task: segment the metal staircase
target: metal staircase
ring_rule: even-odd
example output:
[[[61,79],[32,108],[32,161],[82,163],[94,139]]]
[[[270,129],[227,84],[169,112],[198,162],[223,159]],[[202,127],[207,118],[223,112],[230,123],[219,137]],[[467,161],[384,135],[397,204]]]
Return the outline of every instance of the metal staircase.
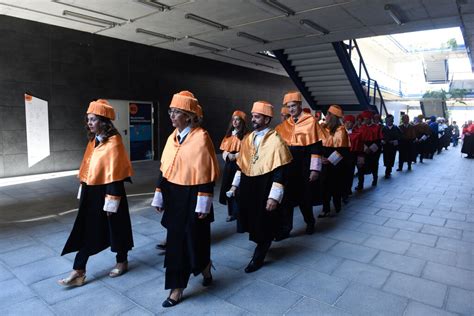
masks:
[[[316,110],[326,111],[331,104],[338,104],[346,111],[355,111],[370,110],[381,113],[386,110],[384,101],[377,82],[370,77],[355,40],[351,40],[347,43],[339,42],[320,44],[274,51],[275,55],[312,108]],[[357,71],[351,59],[354,55],[359,59]],[[362,86],[361,81],[366,81],[367,89]]]

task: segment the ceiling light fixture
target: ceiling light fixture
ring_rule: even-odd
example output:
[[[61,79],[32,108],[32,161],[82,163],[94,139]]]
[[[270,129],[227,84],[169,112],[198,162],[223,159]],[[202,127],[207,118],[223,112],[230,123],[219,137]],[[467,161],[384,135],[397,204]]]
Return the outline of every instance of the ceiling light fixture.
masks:
[[[306,19],[302,19],[301,21],[300,19],[300,24],[304,26],[309,28],[314,31],[314,30],[324,35],[326,35],[330,33],[327,29],[321,26],[310,20]]]
[[[137,28],[136,31],[136,33],[141,33],[157,37],[172,41],[178,40],[177,39],[177,38],[163,34],[155,32],[140,28]]]
[[[191,46],[203,49],[208,50],[212,52],[217,52],[218,50],[218,49],[208,46],[193,42],[189,42],[188,45]]]
[[[71,11],[65,10],[63,12],[64,17],[65,16],[70,16],[87,20],[103,24],[107,25],[111,27],[118,25],[118,23],[112,21],[106,20],[99,18],[83,14]]]
[[[263,44],[269,43],[270,42],[266,40],[256,36],[243,32],[238,32],[236,35],[240,37],[243,37],[254,41],[259,42]]]
[[[190,19],[207,25],[220,29],[221,31],[224,30],[228,29],[228,27],[224,25],[214,21],[198,16],[194,14],[189,13],[185,15],[186,20],[187,19]]]
[[[291,15],[295,15],[295,11],[294,11],[288,7],[281,3],[275,0],[263,0],[264,3],[270,6],[279,11],[284,13],[287,17]]]
[[[390,4],[386,4],[384,8],[395,22],[395,23],[399,25],[403,25],[404,23],[403,19],[401,18],[400,14],[394,6]]]
[[[138,2],[145,5],[151,6],[160,10],[160,11],[171,10],[171,6],[170,6],[154,0],[137,0],[137,2]]]
[[[110,14],[94,10],[84,7],[68,3],[64,2],[61,1],[63,0],[51,0],[51,1],[60,5],[62,5],[72,7],[78,9],[105,16],[115,19],[121,20],[123,21],[127,21],[127,19],[118,16],[110,15]]]

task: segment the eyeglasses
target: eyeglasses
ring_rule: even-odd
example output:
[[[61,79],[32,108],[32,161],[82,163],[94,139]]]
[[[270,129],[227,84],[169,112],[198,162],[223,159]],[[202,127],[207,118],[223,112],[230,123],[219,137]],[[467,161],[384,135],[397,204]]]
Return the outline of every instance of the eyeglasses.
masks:
[[[169,109],[168,112],[169,115],[172,116],[177,116],[181,114],[183,114],[183,112],[175,109]]]

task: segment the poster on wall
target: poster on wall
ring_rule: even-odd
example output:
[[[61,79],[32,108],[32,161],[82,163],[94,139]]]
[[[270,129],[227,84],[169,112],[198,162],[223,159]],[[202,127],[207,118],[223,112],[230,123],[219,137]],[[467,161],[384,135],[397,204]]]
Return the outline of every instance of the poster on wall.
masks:
[[[152,103],[144,103],[130,102],[129,105],[130,137],[130,157],[132,161],[153,160],[152,126]]]
[[[50,155],[49,129],[48,112],[48,102],[27,94],[25,94],[25,107],[26,127],[27,145],[28,167],[30,168]]]

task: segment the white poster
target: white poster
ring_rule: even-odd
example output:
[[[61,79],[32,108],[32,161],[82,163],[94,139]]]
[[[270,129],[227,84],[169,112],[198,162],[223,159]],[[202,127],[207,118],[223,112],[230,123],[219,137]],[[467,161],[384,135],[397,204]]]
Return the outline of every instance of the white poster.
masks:
[[[31,167],[50,155],[49,131],[48,112],[48,102],[27,94],[25,94],[25,105],[26,127],[28,162],[28,167]]]

